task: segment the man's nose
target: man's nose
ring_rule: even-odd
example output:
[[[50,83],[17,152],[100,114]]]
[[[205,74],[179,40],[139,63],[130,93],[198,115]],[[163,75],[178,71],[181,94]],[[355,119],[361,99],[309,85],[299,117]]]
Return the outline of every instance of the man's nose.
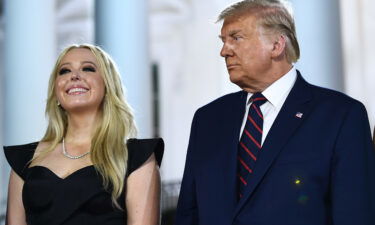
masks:
[[[229,44],[228,43],[224,43],[220,52],[220,55],[225,58],[229,57],[229,56],[233,55],[233,52]]]

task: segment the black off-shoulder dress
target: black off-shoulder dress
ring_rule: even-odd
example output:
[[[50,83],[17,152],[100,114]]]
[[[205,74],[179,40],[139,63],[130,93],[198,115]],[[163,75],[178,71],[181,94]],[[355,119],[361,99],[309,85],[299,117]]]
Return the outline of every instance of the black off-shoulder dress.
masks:
[[[29,168],[29,162],[32,158],[38,144],[37,142],[24,145],[12,146],[4,147],[5,155],[11,167],[24,181],[22,193],[23,204],[25,209],[27,224],[32,225],[56,225],[60,224],[69,225],[125,225],[127,218],[125,206],[125,190],[120,197],[118,202],[125,211],[122,211],[114,207],[111,200],[111,194],[103,188],[103,184],[101,176],[92,165],[80,169],[63,179],[59,177],[46,167],[40,166],[34,166]],[[127,144],[128,148],[128,167],[127,176],[138,168],[154,153],[157,161],[160,167],[164,148],[164,143],[162,139],[130,139]]]

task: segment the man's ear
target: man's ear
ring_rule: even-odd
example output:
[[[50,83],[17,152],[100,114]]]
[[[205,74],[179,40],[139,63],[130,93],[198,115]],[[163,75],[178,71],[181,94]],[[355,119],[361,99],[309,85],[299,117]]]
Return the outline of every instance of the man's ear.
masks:
[[[278,58],[282,57],[285,53],[286,49],[286,40],[287,42],[285,35],[281,34],[280,34],[276,36],[273,42],[273,48],[271,54],[272,58]]]

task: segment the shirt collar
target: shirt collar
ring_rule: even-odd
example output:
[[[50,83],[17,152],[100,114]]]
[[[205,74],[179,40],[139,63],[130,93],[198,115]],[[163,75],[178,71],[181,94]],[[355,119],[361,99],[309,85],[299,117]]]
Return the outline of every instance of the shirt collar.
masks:
[[[295,82],[297,77],[297,73],[295,67],[293,66],[289,72],[284,75],[274,82],[262,92],[263,96],[265,96],[266,97],[268,102],[277,109],[280,110],[284,102],[283,99],[285,100],[287,94],[288,95],[293,86]],[[253,94],[254,93],[248,93],[247,98],[247,104],[251,103],[249,100]]]

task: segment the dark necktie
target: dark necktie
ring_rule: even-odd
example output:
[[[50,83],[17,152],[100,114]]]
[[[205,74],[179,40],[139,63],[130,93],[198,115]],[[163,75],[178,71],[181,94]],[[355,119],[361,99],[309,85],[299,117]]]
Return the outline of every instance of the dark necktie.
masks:
[[[237,166],[238,188],[238,198],[241,198],[247,186],[250,181],[250,176],[253,172],[258,155],[261,149],[261,145],[263,129],[263,115],[259,107],[268,100],[260,93],[256,93],[249,99],[252,103],[250,106],[245,125],[239,144],[238,149]]]

